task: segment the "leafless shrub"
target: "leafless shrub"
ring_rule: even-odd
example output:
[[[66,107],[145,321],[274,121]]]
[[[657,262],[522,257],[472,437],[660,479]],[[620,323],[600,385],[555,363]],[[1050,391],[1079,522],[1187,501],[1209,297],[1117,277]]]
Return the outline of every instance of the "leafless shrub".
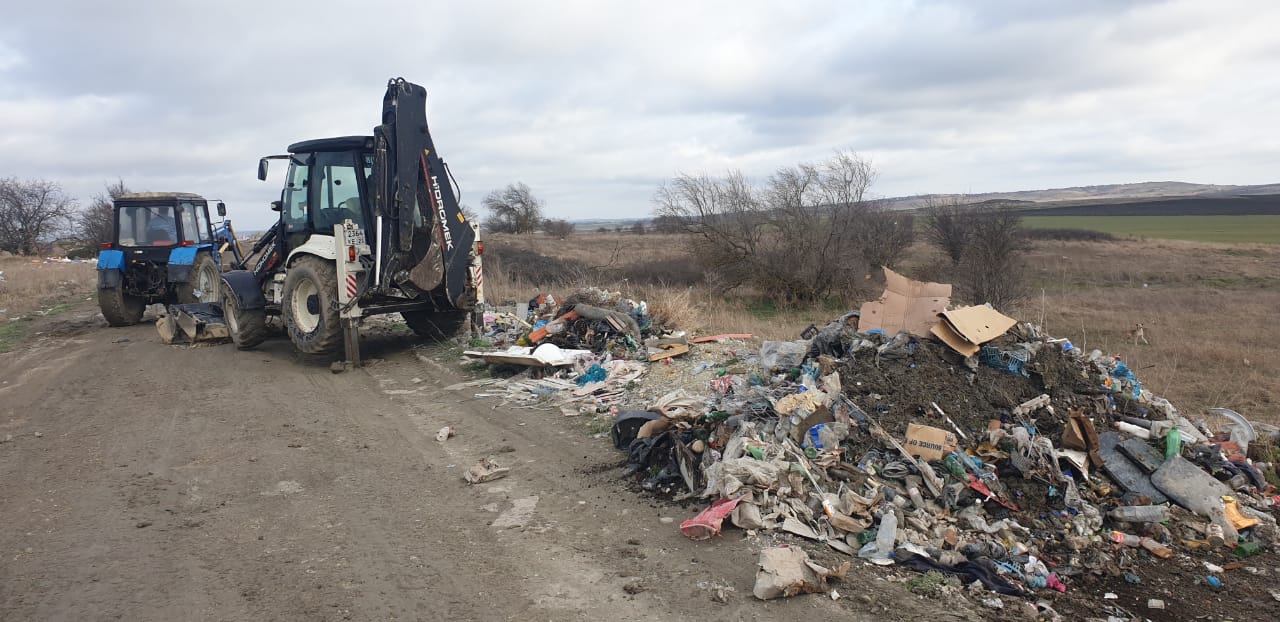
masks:
[[[543,231],[555,238],[563,239],[574,233],[576,228],[574,224],[564,219],[548,219],[543,221],[542,226]]]
[[[64,193],[58,183],[41,179],[20,180],[12,177],[0,179],[0,250],[23,255],[33,255],[39,252],[42,245],[69,229],[76,207],[76,201]]]
[[[111,241],[114,234],[115,219],[113,201],[120,196],[131,192],[121,178],[115,182],[106,184],[104,193],[96,194],[86,208],[75,215],[74,220],[74,235],[81,244],[92,247]]]
[[[975,209],[968,200],[962,197],[952,196],[943,197],[931,196],[924,202],[924,229],[929,240],[949,257],[953,265],[958,266],[961,262],[972,231],[972,215]]]
[[[900,251],[864,252],[867,235],[864,231],[884,210],[865,198],[876,175],[870,163],[850,152],[842,152],[819,164],[806,163],[779,169],[761,188],[753,185],[738,171],[720,178],[682,174],[660,187],[655,196],[656,223],[679,223],[684,231],[692,233],[692,252],[706,270],[727,288],[750,285],[779,304],[818,300],[857,289],[857,276],[866,273],[868,259],[895,258]]]
[[[630,230],[629,228],[630,233],[638,235],[644,235],[648,232],[646,227],[644,221],[637,221],[631,225]]]
[[[991,206],[976,208],[967,216],[971,227],[960,265],[960,282],[974,304],[990,303],[997,308],[1011,306],[1024,298],[1026,284],[1024,254],[1030,247],[1022,228],[1022,217],[1014,208]]]

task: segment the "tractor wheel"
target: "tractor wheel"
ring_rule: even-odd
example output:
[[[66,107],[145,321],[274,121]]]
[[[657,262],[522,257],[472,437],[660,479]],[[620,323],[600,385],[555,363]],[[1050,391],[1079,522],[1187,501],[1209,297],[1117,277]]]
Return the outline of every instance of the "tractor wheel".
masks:
[[[139,323],[144,312],[146,305],[143,298],[125,293],[122,287],[98,289],[98,302],[103,315],[110,326],[127,326]]]
[[[248,350],[258,345],[264,341],[268,334],[264,309],[242,310],[238,298],[229,286],[222,285],[222,303],[224,319],[230,336],[236,347],[241,350]]]
[[[454,338],[464,326],[467,316],[466,311],[412,311],[400,313],[407,324],[418,336],[434,342],[443,342]]]
[[[195,258],[191,269],[188,283],[178,283],[175,287],[179,303],[186,304],[218,301],[220,297],[221,278],[219,268],[209,253],[199,253]]]
[[[303,256],[288,269],[283,290],[282,312],[290,338],[299,351],[309,354],[326,354],[334,352],[341,346],[343,334],[338,308],[336,270],[333,262],[312,256]]]

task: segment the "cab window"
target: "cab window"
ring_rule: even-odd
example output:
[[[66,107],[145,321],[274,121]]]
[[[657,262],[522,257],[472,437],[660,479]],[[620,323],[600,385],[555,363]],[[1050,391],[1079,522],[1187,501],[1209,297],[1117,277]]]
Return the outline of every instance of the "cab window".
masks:
[[[348,219],[363,227],[363,211],[361,203],[360,182],[356,165],[355,153],[350,152],[324,152],[316,154],[314,179],[319,209],[312,213],[315,229],[319,233],[332,233],[333,227]]]
[[[196,237],[199,242],[210,242],[210,229],[208,219],[208,208],[206,204],[202,206],[197,206],[194,210],[196,222]]]
[[[195,218],[195,209],[193,204],[189,202],[179,203],[178,212],[181,224],[182,236],[182,241],[192,243],[198,242],[198,229]]]
[[[286,231],[292,232],[306,231],[308,224],[308,179],[309,166],[292,162],[290,166],[288,180],[284,193],[283,201],[282,218]]]
[[[174,208],[167,206],[120,206],[117,215],[118,245],[125,247],[150,246],[170,246],[178,241],[177,230],[174,218]]]

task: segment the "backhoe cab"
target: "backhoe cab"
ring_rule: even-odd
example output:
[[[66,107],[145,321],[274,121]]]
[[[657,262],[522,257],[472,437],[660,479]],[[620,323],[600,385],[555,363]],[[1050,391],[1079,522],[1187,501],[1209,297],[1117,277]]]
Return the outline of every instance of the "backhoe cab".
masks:
[[[288,154],[264,157],[259,161],[258,178],[267,179],[272,159],[287,163],[284,187],[271,209],[279,212],[278,220],[249,253],[247,262],[223,276],[223,311],[232,340],[243,350],[257,345],[266,337],[265,322],[268,315],[280,315],[296,348],[307,354],[328,354],[344,344],[348,361],[359,363],[358,324],[364,316],[398,312],[418,335],[438,340],[454,336],[482,296],[482,268],[477,226],[461,214],[446,165],[436,152],[425,122],[425,88],[400,79],[392,79],[384,99],[382,121],[369,136],[351,136],[304,141],[288,146]]]

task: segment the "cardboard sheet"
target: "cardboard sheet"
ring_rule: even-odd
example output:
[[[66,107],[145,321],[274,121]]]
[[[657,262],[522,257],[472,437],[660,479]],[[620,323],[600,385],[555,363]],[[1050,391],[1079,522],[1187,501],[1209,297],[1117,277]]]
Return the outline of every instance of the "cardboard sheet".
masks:
[[[966,357],[976,355],[980,350],[980,345],[1000,336],[1017,324],[1017,320],[1004,315],[990,307],[983,305],[978,305],[940,312],[941,321],[931,327],[931,333],[952,348]]]
[[[932,283],[912,280],[895,272],[888,268],[884,268],[886,287],[881,299],[861,305],[857,331],[864,333],[878,328],[891,336],[904,330],[918,336],[927,336],[931,327],[938,322],[938,314],[943,312],[950,303],[952,288],[950,284]]]
[[[906,442],[902,444],[909,455],[918,456],[927,461],[941,460],[947,453],[956,449],[957,441],[955,434],[942,429],[930,426],[915,424],[909,424],[906,433]]]

